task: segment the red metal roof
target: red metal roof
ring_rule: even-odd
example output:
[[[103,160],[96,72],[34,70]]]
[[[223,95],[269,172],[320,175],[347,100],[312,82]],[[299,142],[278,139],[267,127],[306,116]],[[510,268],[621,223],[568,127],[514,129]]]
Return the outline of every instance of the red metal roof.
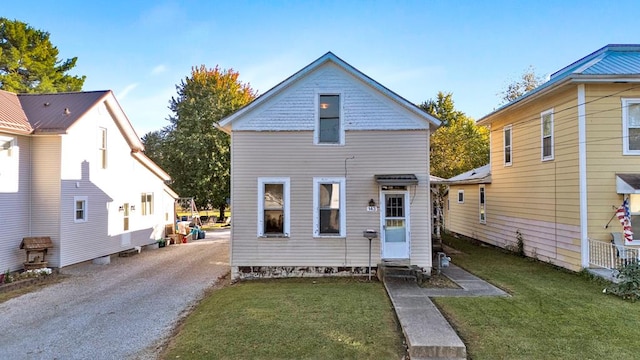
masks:
[[[28,119],[30,119],[31,126],[36,133],[63,133],[90,109],[109,93],[109,91],[91,91],[89,92],[57,93],[45,94],[18,94],[17,96]]]
[[[27,117],[21,106],[20,102],[17,95],[6,91],[0,90],[0,131],[6,131],[12,133],[17,133],[28,134],[32,132],[32,127],[28,121]]]

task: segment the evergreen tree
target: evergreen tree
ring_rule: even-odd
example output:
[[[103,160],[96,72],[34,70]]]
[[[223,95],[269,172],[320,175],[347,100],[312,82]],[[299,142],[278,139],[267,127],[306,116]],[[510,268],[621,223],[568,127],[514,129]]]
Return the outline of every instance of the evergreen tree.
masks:
[[[64,60],[58,60],[58,50],[50,41],[48,32],[35,29],[23,22],[0,17],[0,89],[17,93],[42,93],[76,91],[81,91],[86,76],[67,75],[69,71],[76,66],[77,57]]]

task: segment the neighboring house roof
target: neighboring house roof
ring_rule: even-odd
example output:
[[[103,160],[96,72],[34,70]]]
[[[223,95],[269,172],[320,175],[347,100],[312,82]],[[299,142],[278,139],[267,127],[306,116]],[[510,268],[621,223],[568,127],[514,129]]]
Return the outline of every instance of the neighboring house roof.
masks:
[[[447,183],[452,184],[482,184],[491,183],[491,169],[490,164],[488,164],[471,170],[453,177],[446,180]]]
[[[126,115],[110,90],[101,91],[71,92],[40,94],[18,94],[17,97],[33,130],[33,134],[64,134],[84,115],[95,106],[103,101],[133,152],[144,150],[144,146],[136,133]]]
[[[430,183],[433,184],[442,184],[446,183],[446,179],[432,175],[430,175]]]
[[[478,123],[483,124],[489,123],[494,116],[509,108],[513,108],[526,103],[535,98],[567,83],[604,82],[640,82],[640,44],[609,44],[552,74],[549,80],[541,85],[499,108],[478,120]]]
[[[441,121],[435,117],[425,112],[417,106],[385,87],[335,55],[331,51],[327,53],[269,90],[257,98],[247,105],[220,121],[216,126],[229,134],[231,130],[231,124],[237,119],[264,103],[295,83],[300,79],[304,77],[328,62],[333,63],[348,73],[375,89],[428,123],[432,130],[440,126]]]
[[[100,100],[107,95],[110,91],[94,91],[90,92],[75,92],[61,93],[39,94],[17,94],[23,109],[32,126],[35,133],[64,133],[79,119]]]
[[[0,90],[0,131],[4,131],[12,133],[25,134],[30,134],[33,130],[30,123],[28,122],[27,117],[20,104],[17,94],[11,93],[6,91]]]

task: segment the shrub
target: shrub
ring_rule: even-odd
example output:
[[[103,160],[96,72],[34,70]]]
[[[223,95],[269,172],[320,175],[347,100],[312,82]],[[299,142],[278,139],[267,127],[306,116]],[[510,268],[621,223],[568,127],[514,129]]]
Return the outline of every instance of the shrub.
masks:
[[[640,263],[634,262],[626,265],[621,268],[616,276],[620,281],[619,283],[613,284],[606,288],[603,292],[612,294],[634,302],[640,298]]]

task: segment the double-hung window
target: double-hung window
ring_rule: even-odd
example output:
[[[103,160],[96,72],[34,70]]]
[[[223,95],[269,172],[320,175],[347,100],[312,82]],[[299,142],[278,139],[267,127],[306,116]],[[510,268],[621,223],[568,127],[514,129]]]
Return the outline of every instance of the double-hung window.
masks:
[[[554,158],[554,143],[553,134],[554,130],[553,115],[553,108],[542,113],[541,114],[541,133],[542,161],[551,160]]]
[[[259,237],[288,237],[290,230],[290,205],[289,198],[290,178],[258,178],[258,227],[257,231]]]
[[[504,165],[509,167],[512,163],[512,127],[513,126],[509,125],[504,127],[503,131],[504,147]]]
[[[483,224],[486,224],[486,213],[485,192],[485,185],[479,185],[479,222]]]
[[[344,131],[341,118],[341,113],[340,94],[318,94],[318,116],[315,129],[314,140],[315,144],[326,144],[341,145],[344,141]]]
[[[17,192],[19,188],[19,159],[17,139],[13,137],[0,136],[0,192]]]
[[[74,196],[74,222],[78,223],[81,222],[86,222],[88,218],[87,210],[88,196]]]
[[[314,214],[314,237],[346,237],[346,225],[345,178],[340,177],[338,178],[314,178],[313,198]]]
[[[107,129],[103,127],[99,128],[99,150],[98,148],[99,156],[100,166],[103,170],[107,168]]]
[[[640,98],[622,98],[623,134],[623,154],[628,155],[635,155],[640,154]]]
[[[142,193],[141,196],[141,215],[145,216],[148,215],[152,215],[153,213],[153,193]]]

